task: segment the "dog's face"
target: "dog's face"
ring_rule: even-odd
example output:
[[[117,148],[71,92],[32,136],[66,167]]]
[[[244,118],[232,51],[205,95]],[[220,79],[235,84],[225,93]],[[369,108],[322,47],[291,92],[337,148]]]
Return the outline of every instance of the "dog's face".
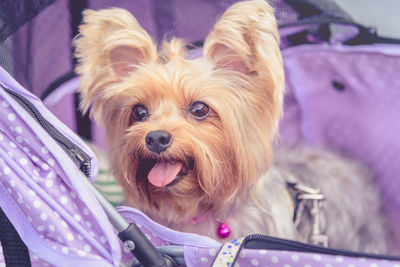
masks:
[[[127,11],[119,9],[86,12],[84,18],[85,24],[81,26],[81,37],[76,40],[77,54],[81,64],[77,70],[81,77],[82,108],[86,111],[92,104],[92,114],[104,127],[111,156],[112,169],[123,186],[127,199],[132,201],[139,209],[176,221],[183,221],[211,210],[215,212],[226,207],[245,189],[267,170],[272,153],[271,142],[276,132],[282,108],[283,82],[283,73],[275,21],[270,7],[263,1],[252,1],[238,4],[228,9],[206,40],[202,57],[192,60],[185,59],[185,50],[180,41],[176,40],[164,44],[159,53],[147,34]]]

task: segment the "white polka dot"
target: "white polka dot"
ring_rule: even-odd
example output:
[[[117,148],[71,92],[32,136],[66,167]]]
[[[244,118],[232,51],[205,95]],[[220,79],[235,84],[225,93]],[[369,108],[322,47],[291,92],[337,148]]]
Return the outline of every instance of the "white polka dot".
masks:
[[[48,227],[51,232],[54,232],[55,230],[55,226],[51,224],[48,226]]]
[[[35,156],[33,156],[31,157],[32,161],[36,162],[39,161],[39,158]]]
[[[80,257],[84,257],[86,254],[86,252],[81,250],[78,250],[77,252]]]
[[[85,207],[83,210],[83,214],[87,216],[88,214],[89,216],[90,211],[89,213],[89,209]]]
[[[47,162],[50,166],[54,166],[55,162],[54,159],[48,159]]]
[[[48,164],[44,163],[41,165],[41,166],[43,170],[48,170],[49,168]]]
[[[355,267],[355,265],[354,264],[351,264],[347,265],[347,267]]]
[[[298,262],[299,260],[299,256],[295,254],[291,256],[291,260],[295,262]]]
[[[21,158],[19,161],[20,164],[24,166],[25,165],[29,162],[28,161],[26,158]]]
[[[244,258],[246,257],[246,252],[243,250],[241,250],[239,256],[239,257]]]
[[[322,255],[315,254],[314,253],[313,258],[315,261],[320,261],[322,257],[320,256]]]
[[[16,117],[17,116],[13,113],[9,113],[8,116],[8,120],[10,121],[14,121]]]
[[[61,226],[64,226],[62,227],[67,228],[68,226],[66,222],[65,221],[61,221]]]
[[[32,257],[34,260],[38,260],[39,258],[36,254],[32,254]]]
[[[68,247],[63,247],[61,250],[63,254],[68,254],[69,250]]]
[[[51,188],[54,184],[55,183],[51,180],[47,180],[45,181],[45,185],[47,188]]]
[[[237,262],[235,262],[234,267],[240,267],[239,263]]]
[[[258,260],[257,259],[253,259],[252,258],[251,263],[253,266],[258,266],[259,264]]]
[[[60,185],[60,189],[63,193],[64,192],[66,191],[66,187],[64,185]]]
[[[74,239],[74,237],[72,233],[68,233],[67,236],[66,236],[69,241],[73,241]]]
[[[343,257],[339,256],[338,256],[334,259],[338,262],[343,262]]]
[[[42,231],[44,231],[45,227],[41,225],[40,224],[37,228],[37,230],[41,232]]]
[[[0,134],[0,141],[4,140],[3,139],[3,135],[1,134]]]
[[[369,266],[371,267],[380,267],[376,264],[374,263]]]
[[[16,185],[16,184],[15,180],[10,180],[9,182],[10,186],[14,188]]]
[[[38,170],[36,169],[34,169],[33,172],[36,176],[40,176],[40,174]],[[35,176],[35,178],[36,178],[36,177]]]
[[[312,265],[310,264],[305,264],[304,267],[312,267]]]
[[[214,249],[210,249],[209,252],[210,257],[211,256],[215,256],[216,254],[216,250]]]
[[[51,179],[54,175],[54,173],[53,172],[49,172],[46,176],[47,179]]]
[[[324,267],[334,267],[330,264],[328,263],[324,265],[326,266]]]
[[[201,262],[204,263],[208,263],[209,262],[208,258],[204,257],[201,257]]]
[[[366,258],[359,258],[358,260],[362,262],[365,262],[366,260]]]
[[[107,240],[106,240],[105,236],[101,236],[100,238],[100,242],[104,244],[104,242],[105,244]]]
[[[277,256],[271,256],[271,261],[274,263],[278,263],[279,259]]]
[[[30,152],[30,149],[27,147],[23,147],[23,150],[26,152]]]
[[[92,226],[91,222],[87,221],[85,223],[87,227],[91,228]]]
[[[18,126],[15,128],[15,131],[19,134],[23,133],[22,132],[22,128]]]
[[[64,196],[63,195],[60,199],[60,201],[63,205],[64,204],[68,203],[68,198]]]
[[[74,200],[77,196],[76,193],[72,191],[71,190],[70,195]]]
[[[15,143],[14,142],[10,142],[9,144],[11,148],[16,148],[17,147]]]
[[[33,205],[35,208],[39,208],[43,205],[42,204],[39,200],[35,200],[33,203]]]
[[[77,238],[80,240],[81,240],[85,239],[79,234],[77,234]]]
[[[91,246],[90,245],[86,245],[85,244],[84,249],[86,252],[90,252],[91,250]]]
[[[21,194],[19,192],[18,195],[17,202],[19,203],[23,203],[24,202]]]
[[[292,267],[288,264],[284,264],[284,267]]]
[[[265,250],[259,250],[259,254],[262,255],[263,255],[267,254],[267,251]]]
[[[2,101],[2,105],[4,108],[8,108],[9,107],[9,103],[5,101]]]
[[[47,154],[49,152],[47,148],[45,147],[43,147],[42,146],[41,151],[43,154]]]
[[[34,196],[37,194],[32,190],[30,188],[28,191],[29,195]]]
[[[81,221],[81,216],[79,214],[75,214],[74,216],[75,220],[79,221],[77,222]]]
[[[40,217],[42,221],[46,221],[48,219],[48,215],[45,213],[41,213]]]
[[[6,166],[5,168],[4,166],[3,172],[6,176],[7,175],[11,174],[11,169],[10,168]]]

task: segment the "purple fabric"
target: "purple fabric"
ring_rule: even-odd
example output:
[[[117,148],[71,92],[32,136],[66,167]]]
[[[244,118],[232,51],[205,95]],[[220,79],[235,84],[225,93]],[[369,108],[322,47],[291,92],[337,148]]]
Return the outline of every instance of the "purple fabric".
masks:
[[[4,90],[0,90],[0,155],[0,205],[20,235],[31,251],[44,261],[57,266],[64,266],[89,264],[99,266],[109,266],[118,264],[121,256],[119,244],[114,232],[105,214],[89,189],[85,187],[81,173],[64,151],[25,110],[10,96]],[[22,94],[33,102],[43,115],[58,129],[68,129],[55,118],[48,116],[49,112],[41,105],[39,100],[16,84],[4,71],[0,69],[0,80],[2,85]],[[93,158],[93,153],[80,141],[76,142]],[[70,140],[80,140],[69,129]],[[93,172],[97,173],[95,163]]]
[[[394,228],[396,232],[400,233],[400,194],[400,166],[398,158],[400,151],[400,142],[398,136],[400,132],[400,65],[400,47],[393,45],[362,46],[354,47],[316,45],[291,48],[283,51],[286,68],[288,94],[286,100],[293,105],[285,105],[286,114],[281,124],[282,144],[290,144],[303,139],[311,145],[327,147],[341,152],[353,158],[358,159],[367,164],[376,175],[376,181],[382,194],[386,211],[391,215]],[[335,89],[334,83],[344,85],[343,91]]]
[[[59,0],[45,9],[31,21],[22,27],[14,36],[13,46],[15,65],[15,73],[14,77],[26,88],[33,92],[36,96],[41,96],[45,89],[53,82],[60,77],[72,70],[71,43],[71,34],[69,16],[69,0]]]

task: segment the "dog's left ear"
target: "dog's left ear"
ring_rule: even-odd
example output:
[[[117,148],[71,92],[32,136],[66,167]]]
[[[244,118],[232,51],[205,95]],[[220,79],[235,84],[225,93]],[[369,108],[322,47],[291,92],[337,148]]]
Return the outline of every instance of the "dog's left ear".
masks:
[[[279,37],[276,20],[271,6],[263,0],[248,1],[240,2],[227,9],[208,36],[204,45],[204,56],[210,60],[214,65],[216,69],[225,69],[235,71],[245,75],[254,81],[259,86],[254,90],[262,90],[262,95],[267,95],[269,99],[269,103],[275,107],[276,121],[278,121],[281,113],[284,89],[284,75],[282,59],[279,46]]]
[[[82,96],[81,107],[85,112],[93,102],[99,95],[103,89],[103,86],[108,83],[118,81],[127,76],[141,64],[155,61],[157,57],[157,50],[151,38],[143,28],[139,24],[133,15],[124,9],[116,8],[112,8],[98,11],[90,10],[83,11],[83,24],[79,27],[80,32],[79,36],[73,41],[76,48],[75,55],[77,57],[79,64],[75,71],[80,75],[81,85],[80,91]]]

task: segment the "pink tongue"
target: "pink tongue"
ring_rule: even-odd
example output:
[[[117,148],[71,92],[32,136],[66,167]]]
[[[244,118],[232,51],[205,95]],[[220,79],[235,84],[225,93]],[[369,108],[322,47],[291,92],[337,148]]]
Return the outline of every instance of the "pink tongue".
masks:
[[[167,185],[173,181],[180,171],[182,167],[182,163],[180,162],[173,164],[166,162],[159,162],[151,169],[148,175],[148,178],[151,184],[158,187],[162,187]]]

